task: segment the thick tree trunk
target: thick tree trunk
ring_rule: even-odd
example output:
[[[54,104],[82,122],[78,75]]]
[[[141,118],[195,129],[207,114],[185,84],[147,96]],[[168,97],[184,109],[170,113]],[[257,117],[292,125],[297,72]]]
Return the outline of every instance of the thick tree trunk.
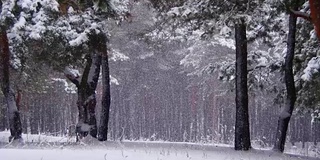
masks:
[[[77,134],[81,137],[85,137],[89,132],[92,137],[96,137],[97,133],[97,127],[95,115],[96,100],[96,96],[95,92],[97,85],[100,71],[101,59],[101,55],[97,54],[98,53],[94,53],[92,54],[87,56],[87,63],[82,76],[81,80],[79,80],[79,75],[72,75],[72,73],[68,72],[65,73],[68,79],[74,83],[77,87],[78,91],[78,96],[77,105],[79,113],[78,118],[78,123],[76,129]]]
[[[303,18],[309,21],[313,24],[315,31],[319,41],[320,41],[320,1],[318,0],[309,0],[310,10],[310,15],[308,14],[303,12],[297,11],[298,9],[296,6],[295,9],[291,9],[291,14],[294,14],[295,16]],[[292,3],[297,3],[298,1],[298,0],[294,2]]]
[[[276,131],[276,140],[273,149],[277,151],[283,152],[285,144],[288,126],[294,108],[294,104],[296,100],[295,84],[294,84],[293,63],[294,55],[295,43],[296,25],[297,17],[292,14],[290,14],[289,21],[289,30],[287,44],[287,53],[285,59],[285,81],[287,93],[286,102],[284,107],[280,109],[282,110],[279,117],[277,130]]]
[[[88,88],[87,93],[88,96],[85,102],[88,102],[84,104],[87,105],[88,111],[88,124],[91,126],[90,135],[94,137],[97,137],[97,124],[95,115],[96,99],[96,93],[95,93],[98,82],[100,71],[101,62],[102,56],[98,53],[94,53],[92,65],[90,69],[90,70],[87,81]]]
[[[80,138],[87,136],[89,129],[90,131],[90,127],[88,124],[88,114],[86,105],[84,105],[87,98],[86,90],[88,89],[86,81],[87,81],[89,71],[92,64],[92,60],[90,55],[87,55],[86,59],[87,59],[86,65],[82,75],[81,81],[77,81],[77,83],[73,82],[76,84],[77,88],[78,97],[77,100],[78,116],[78,122],[76,126],[76,132],[77,136],[80,136]]]
[[[102,61],[102,104],[100,121],[99,125],[98,136],[98,140],[103,141],[107,140],[108,128],[109,117],[110,105],[110,78],[108,60],[108,56],[106,55],[104,55]]]
[[[311,13],[310,14],[311,20],[314,26],[317,36],[320,42],[320,1],[318,0],[309,0],[310,8]]]
[[[246,31],[246,27],[245,23],[243,19],[236,21],[235,28],[236,50],[236,111],[235,134],[235,150],[248,150],[251,148],[250,137],[249,123],[248,104],[248,97],[247,74],[247,46]]]
[[[97,85],[99,75],[100,71],[101,60],[101,56],[94,52],[88,60],[87,65],[82,77],[80,85],[78,88],[78,96],[79,94],[77,105],[78,103],[79,115],[79,122],[77,126],[77,130],[82,136],[86,136],[87,132],[90,132],[91,137],[96,137],[97,133],[97,127],[95,115],[96,100],[96,96],[95,92]]]
[[[8,40],[7,35],[4,29],[2,29],[0,35],[0,70],[1,88],[6,100],[8,109],[9,117],[9,122],[11,135],[9,139],[9,141],[19,139],[21,138],[21,134],[22,130],[20,116],[16,102],[15,95],[10,83],[9,75],[10,57]]]

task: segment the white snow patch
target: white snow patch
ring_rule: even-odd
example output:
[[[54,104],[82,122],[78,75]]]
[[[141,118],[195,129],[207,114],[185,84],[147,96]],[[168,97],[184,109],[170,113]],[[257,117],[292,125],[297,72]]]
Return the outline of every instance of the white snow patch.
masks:
[[[308,63],[307,67],[304,69],[303,74],[301,77],[301,79],[305,81],[309,81],[311,80],[313,75],[317,73],[319,73],[320,65],[320,58],[318,57],[313,57]]]
[[[236,49],[235,47],[235,43],[234,39],[230,39],[220,36],[216,36],[214,37],[215,41],[212,41],[212,45],[219,45],[227,47],[234,50]]]
[[[314,160],[317,158],[303,157],[299,157],[291,155],[278,153],[267,150],[237,151],[230,147],[223,147],[211,145],[194,145],[173,143],[169,144],[163,143],[128,142],[119,143],[113,142],[100,143],[99,146],[95,146],[87,145],[84,141],[83,145],[75,146],[62,146],[54,148],[36,149],[20,149],[8,148],[0,150],[1,158],[7,160],[15,160],[19,159],[28,160],[36,160],[40,159],[47,160],[74,160],[72,159],[81,160],[122,160],[126,159],[131,160],[205,160],[279,160]]]
[[[117,13],[118,14],[120,15],[125,13],[129,11],[129,8],[128,8],[130,4],[129,0],[111,0],[109,1],[111,6]]]
[[[89,132],[91,128],[91,126],[85,123],[81,123],[77,124],[80,125],[80,130],[84,132]]]
[[[110,53],[111,51],[111,58],[110,59],[114,61],[119,61],[117,60],[124,61],[131,59],[130,58],[124,54],[119,51],[120,50],[115,49],[111,49]]]
[[[76,93],[76,88],[74,84],[70,83],[68,83],[66,79],[56,78],[52,78],[53,81],[55,81],[63,83],[65,88],[64,90],[68,93]]]
[[[80,73],[79,70],[73,69],[69,67],[66,67],[64,71],[64,74],[71,77],[72,79],[76,79],[76,78],[80,77]]]
[[[26,142],[42,143],[55,142],[75,142],[75,138],[70,139],[70,137],[61,137],[51,136],[43,134],[34,135],[28,134],[22,134],[23,141]],[[10,131],[2,131],[4,132],[0,132],[0,142],[8,142],[8,138],[10,135]]]
[[[68,9],[68,14],[70,14],[75,13],[75,12],[72,6],[71,5]]]
[[[115,141],[100,142],[89,135],[81,140],[80,145],[73,145],[61,144],[51,145],[47,143],[46,147],[35,144],[24,145],[17,148],[13,145],[8,144],[2,147],[0,150],[1,159],[8,160],[41,160],[70,160],[74,159],[79,160],[121,160],[125,159],[134,160],[191,160],[210,160],[208,159],[217,160],[302,160],[315,160],[319,159],[319,154],[315,155],[311,155],[309,154],[312,149],[319,151],[318,147],[307,143],[307,155],[302,152],[302,144],[295,143],[297,146],[286,145],[286,152],[293,154],[300,154],[312,156],[316,158],[308,157],[300,157],[296,155],[281,154],[264,149],[253,149],[249,151],[235,151],[232,146],[223,144],[201,144],[181,142],[174,142],[152,141],[145,142],[137,141],[133,141],[113,142]],[[46,142],[74,142],[75,138],[72,139],[73,141],[66,137],[57,137],[42,135],[27,135],[23,134],[22,137],[27,142],[40,142],[40,144],[45,144]],[[0,132],[0,142],[8,142],[8,138],[10,135],[9,131]]]
[[[170,16],[175,16],[180,15],[180,8],[178,7],[174,7],[170,9],[170,12],[169,10],[167,14]],[[187,13],[188,12],[184,13],[187,14]]]
[[[72,40],[68,43],[72,46],[78,46],[84,43],[85,42],[87,42],[89,40],[86,32],[82,32],[84,33],[79,34],[77,38],[73,40]]]
[[[110,84],[112,84],[119,85],[119,84],[118,80],[114,77],[110,75],[109,78],[110,76]]]
[[[222,29],[220,31],[220,35],[229,37],[230,36],[232,31],[230,27],[226,26],[222,27]]]
[[[139,58],[141,59],[145,59],[153,56],[155,54],[152,52],[149,53],[140,55]]]
[[[26,24],[26,19],[22,16],[21,16],[18,21],[14,24],[13,29],[18,28],[16,29],[20,29],[23,28]]]

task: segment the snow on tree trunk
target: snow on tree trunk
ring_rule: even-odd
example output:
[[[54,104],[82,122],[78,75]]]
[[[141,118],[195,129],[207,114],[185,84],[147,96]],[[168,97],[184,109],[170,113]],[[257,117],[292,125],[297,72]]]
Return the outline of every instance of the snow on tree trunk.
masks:
[[[94,53],[94,57],[92,59],[93,61],[91,66],[90,69],[87,81],[88,88],[90,88],[87,91],[88,94],[84,105],[86,105],[88,110],[88,123],[91,127],[90,134],[92,137],[96,137],[97,135],[97,123],[95,115],[96,99],[96,92],[95,92],[98,82],[100,72],[101,60],[101,55],[98,53]]]
[[[22,129],[21,124],[20,116],[16,102],[15,95],[13,89],[11,88],[9,75],[10,59],[9,47],[8,40],[6,32],[2,29],[0,37],[0,70],[1,88],[6,100],[9,116],[9,120],[11,136],[9,137],[9,141],[19,139],[21,138]]]
[[[109,73],[108,56],[106,55],[104,55],[102,61],[102,100],[101,104],[102,106],[101,110],[101,114],[98,132],[98,140],[103,141],[107,140],[108,128],[109,115],[110,107],[110,77]]]
[[[101,60],[101,55],[95,52],[86,56],[87,62],[81,79],[79,82],[79,75],[72,70],[67,68],[65,72],[66,77],[77,86],[78,94],[77,105],[79,113],[78,118],[78,123],[76,129],[77,134],[81,137],[85,137],[89,132],[92,137],[96,137],[97,133],[97,127],[95,114],[96,100],[96,95],[95,91],[97,86],[100,70]]]
[[[79,113],[78,118],[78,122],[76,128],[76,132],[80,137],[84,137],[87,136],[89,129],[90,131],[90,127],[88,124],[88,115],[86,105],[84,105],[85,102],[87,98],[87,92],[86,90],[88,89],[87,85],[86,81],[87,82],[88,73],[92,64],[91,58],[89,54],[86,59],[87,59],[86,65],[82,75],[81,82],[80,80],[78,87],[77,85],[78,95],[77,106]]]
[[[89,131],[92,137],[96,137],[97,133],[97,128],[95,114],[96,100],[96,96],[95,92],[97,85],[99,75],[100,71],[101,60],[101,56],[96,53],[93,53],[92,55],[87,58],[87,65],[85,69],[81,80],[80,85],[78,88],[78,101],[77,103],[79,111],[79,122],[77,126],[77,130],[81,135],[82,136],[86,136]]]
[[[247,74],[247,46],[246,31],[246,27],[245,23],[243,19],[240,19],[236,22],[235,27],[236,51],[236,112],[235,135],[235,150],[248,150],[251,148],[250,139],[249,123],[248,104],[248,97]]]
[[[286,101],[285,104],[281,110],[279,117],[278,124],[276,132],[276,138],[274,146],[274,150],[282,152],[284,151],[284,149],[289,122],[294,108],[294,104],[296,100],[296,96],[294,80],[293,67],[294,52],[295,46],[295,41],[296,27],[297,17],[292,14],[290,14],[289,21],[289,30],[287,44],[287,53],[285,59],[285,82],[287,93]]]

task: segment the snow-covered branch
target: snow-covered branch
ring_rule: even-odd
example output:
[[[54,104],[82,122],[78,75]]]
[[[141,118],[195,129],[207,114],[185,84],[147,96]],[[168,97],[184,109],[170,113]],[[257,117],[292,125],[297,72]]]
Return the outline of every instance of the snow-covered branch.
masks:
[[[304,69],[303,74],[301,77],[302,80],[306,81],[310,81],[312,78],[314,74],[319,73],[320,67],[320,57],[313,57],[308,63],[307,67]]]
[[[78,87],[80,84],[80,74],[78,70],[70,68],[71,67],[66,67],[64,71],[65,76],[73,83]]]

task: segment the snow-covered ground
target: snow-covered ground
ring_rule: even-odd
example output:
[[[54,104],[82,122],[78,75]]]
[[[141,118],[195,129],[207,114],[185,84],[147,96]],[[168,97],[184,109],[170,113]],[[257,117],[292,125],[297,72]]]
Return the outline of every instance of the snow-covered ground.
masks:
[[[36,135],[27,134],[23,134],[22,137],[24,142],[29,142],[44,143],[53,142],[57,143],[68,142],[74,142],[75,140],[74,138],[70,139],[72,138],[64,137],[60,137],[50,136],[42,134]],[[0,142],[8,142],[8,139],[10,135],[10,132],[8,131],[2,131],[4,132],[0,132]]]
[[[50,149],[0,149],[1,160],[106,160],[126,160],[124,159],[133,160],[200,160],[268,160],[300,160],[304,159],[307,160],[312,158],[294,157],[289,155],[285,155],[268,151],[260,152],[262,151],[238,152],[235,151],[230,148],[218,149],[218,151],[214,150],[192,150],[186,149],[164,148],[124,148],[118,147],[92,148],[87,148],[76,149],[72,148]]]
[[[67,138],[46,136],[42,135],[31,135],[27,136],[23,136],[30,138],[25,140],[25,144],[14,144],[2,143],[0,146],[0,159],[3,160],[319,160],[320,158],[303,157],[295,155],[277,153],[269,150],[252,150],[248,152],[234,151],[231,146],[221,145],[184,143],[162,142],[132,142],[128,141],[122,142],[100,142],[88,137],[82,141],[81,144],[76,144]],[[0,142],[7,142],[8,133],[4,132],[0,132]],[[60,143],[54,143],[58,141]]]

